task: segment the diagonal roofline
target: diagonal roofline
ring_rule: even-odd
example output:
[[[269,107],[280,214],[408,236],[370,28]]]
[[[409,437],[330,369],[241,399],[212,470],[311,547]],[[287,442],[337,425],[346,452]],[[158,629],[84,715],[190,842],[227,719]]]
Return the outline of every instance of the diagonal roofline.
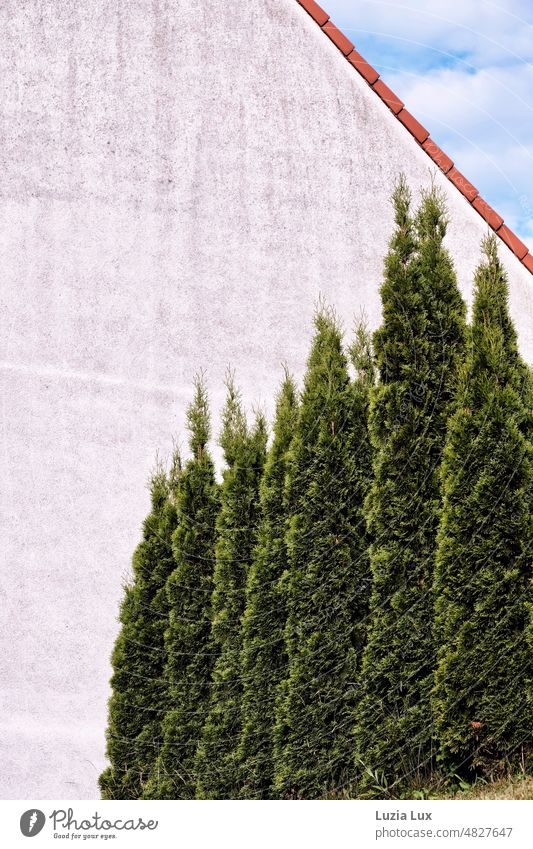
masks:
[[[478,191],[455,166],[453,161],[432,139],[429,132],[405,107],[404,103],[382,80],[379,73],[358,53],[353,44],[336,26],[331,20],[329,15],[313,0],[296,0],[314,20],[350,63],[410,133],[419,145],[499,237],[525,267],[533,275],[533,257],[527,247],[505,223],[503,218],[482,198]]]

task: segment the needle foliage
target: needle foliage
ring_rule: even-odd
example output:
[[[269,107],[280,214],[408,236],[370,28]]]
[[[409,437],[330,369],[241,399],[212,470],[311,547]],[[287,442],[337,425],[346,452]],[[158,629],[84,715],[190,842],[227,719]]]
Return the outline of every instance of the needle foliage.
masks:
[[[396,227],[385,263],[385,275],[381,290],[384,322],[373,338],[380,381],[371,395],[370,432],[375,451],[374,480],[366,505],[369,529],[372,536],[371,563],[373,582],[370,629],[362,666],[362,695],[356,715],[357,760],[362,773],[359,791],[362,795],[380,796],[430,772],[434,747],[430,699],[434,663],[432,582],[438,521],[441,501],[439,472],[447,422],[457,387],[458,374],[465,347],[465,308],[459,293],[452,261],[443,244],[446,228],[446,213],[441,199],[435,188],[426,193],[413,219],[410,209],[410,195],[404,180],[400,178],[393,197]]]
[[[221,507],[217,521],[216,559],[212,603],[212,638],[217,654],[213,671],[210,702],[196,761],[197,779],[197,794],[199,798],[224,799],[239,798],[241,783],[237,753],[241,731],[242,674],[241,669],[242,634],[241,621],[244,610],[246,583],[256,544],[260,513],[259,490],[266,454],[267,431],[264,416],[257,414],[253,428],[248,427],[238,392],[231,377],[228,381],[228,394],[223,419],[221,442],[227,464],[221,491]]]
[[[142,795],[161,744],[161,722],[168,708],[168,690],[165,672],[164,635],[168,620],[168,606],[165,588],[166,582],[174,567],[172,537],[177,525],[176,503],[181,473],[179,458],[176,454],[169,477],[159,468],[151,480],[151,512],[143,524],[143,539],[134,553],[132,582],[126,587],[120,611],[120,629],[112,655],[112,673],[107,736],[107,755],[111,765],[100,776],[99,783],[103,799],[137,799]]]
[[[195,394],[187,415],[191,456],[183,469],[176,506],[178,524],[172,539],[175,567],[166,584],[166,591],[169,609],[169,622],[165,635],[166,665],[170,708],[163,721],[163,744],[143,798],[166,799],[195,799],[196,787],[195,757],[209,702],[214,650],[211,640],[211,601],[215,555],[215,529],[219,506],[219,488],[215,478],[215,470],[207,445],[210,435],[210,416],[206,388],[202,377],[197,377],[195,384]]]
[[[284,579],[287,610],[286,639],[288,672],[280,686],[277,710],[274,794],[281,797],[319,799],[349,781],[352,765],[354,713],[357,699],[360,660],[364,640],[370,585],[367,532],[362,509],[372,471],[367,425],[367,386],[364,379],[351,383],[338,322],[330,310],[321,307],[315,317],[315,333],[306,373],[299,411],[289,456],[287,480],[287,500],[290,516],[287,533],[288,568]]]
[[[287,512],[285,485],[288,452],[293,435],[297,416],[297,392],[292,378],[287,373],[277,397],[273,442],[268,454],[260,490],[261,514],[258,543],[248,578],[246,592],[246,605],[243,621],[242,675],[243,679],[242,718],[243,729],[238,753],[242,779],[241,797],[259,799],[270,798],[273,778],[273,762],[275,707],[278,686],[286,668],[287,661],[284,637],[286,615],[284,595],[280,590],[280,579],[287,567],[287,553],[285,539]]]
[[[450,420],[442,470],[444,503],[439,530],[435,580],[436,612],[435,635],[439,647],[433,701],[441,758],[447,772],[493,774],[524,763],[530,750],[531,714],[527,683],[532,678],[533,661],[526,637],[531,589],[531,506],[532,448],[527,436],[530,413],[524,402],[524,367],[518,352],[515,333],[508,313],[506,275],[498,257],[495,236],[484,241],[484,258],[476,273],[471,342],[460,385],[458,408]]]

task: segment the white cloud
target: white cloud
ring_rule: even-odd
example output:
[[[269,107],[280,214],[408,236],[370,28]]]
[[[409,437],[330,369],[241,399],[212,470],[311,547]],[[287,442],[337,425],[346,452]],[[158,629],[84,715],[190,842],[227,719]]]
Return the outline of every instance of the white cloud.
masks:
[[[358,31],[404,42],[406,50],[422,45],[438,53],[468,56],[472,60],[479,60],[482,64],[494,61],[496,56],[501,61],[525,62],[533,56],[533,28],[531,24],[531,5],[523,0],[463,0],[453,3],[448,0],[408,0],[397,2],[389,0],[330,0],[326,8],[334,18],[342,18],[355,36]]]
[[[325,7],[335,21],[353,40],[366,58],[380,70],[384,79],[405,101],[408,107],[427,127],[436,140],[456,162],[458,166],[533,250],[533,4],[528,0],[466,0],[454,3],[443,0],[360,0],[324,0]]]

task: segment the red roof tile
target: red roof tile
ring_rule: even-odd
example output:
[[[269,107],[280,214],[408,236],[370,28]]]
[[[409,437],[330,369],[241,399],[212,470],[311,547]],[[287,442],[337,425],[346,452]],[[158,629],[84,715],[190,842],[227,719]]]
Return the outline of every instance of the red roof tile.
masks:
[[[417,140],[421,143],[428,139],[429,133],[414,117],[407,109],[403,108],[397,115],[398,118]]]
[[[379,79],[379,73],[354,49],[347,57],[349,62],[354,66],[370,85],[372,85]]]
[[[397,96],[380,78],[374,85],[373,89],[394,113],[397,114],[401,111],[404,105],[402,101]]]
[[[321,27],[329,20],[329,15],[313,0],[297,0],[300,4]]]
[[[447,176],[468,200],[472,202],[477,197],[479,192],[455,166],[448,172]]]
[[[502,225],[498,231],[498,234],[502,239],[510,248],[521,261],[528,253],[528,248],[524,244],[506,225]]]
[[[478,195],[473,202],[472,205],[494,230],[497,230],[503,223],[503,218],[482,198]]]
[[[533,257],[529,252],[522,260],[522,262],[529,271],[533,274]]]
[[[443,172],[445,175],[453,167],[454,163],[430,137],[422,145],[423,148]]]
[[[347,58],[350,63],[363,77],[420,144],[422,148],[498,235],[520,260],[529,271],[533,274],[533,257],[518,237],[503,223],[503,219],[479,195],[478,191],[454,165],[452,161],[430,137],[428,132],[408,110],[404,108],[404,104],[380,78],[378,72],[360,55],[351,42],[330,20],[328,14],[313,0],[296,0],[307,11]]]
[[[346,56],[353,51],[354,46],[350,40],[329,20],[322,28],[323,30],[333,42],[340,50]]]

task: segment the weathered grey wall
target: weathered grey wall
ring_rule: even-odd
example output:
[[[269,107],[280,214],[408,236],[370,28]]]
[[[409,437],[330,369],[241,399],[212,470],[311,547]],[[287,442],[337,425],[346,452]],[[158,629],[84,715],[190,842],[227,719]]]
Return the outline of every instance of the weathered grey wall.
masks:
[[[401,169],[415,187],[428,183],[430,162],[294,0],[229,3],[213,0],[89,0],[3,0],[0,74],[2,78],[1,181],[2,434],[1,701],[1,795],[5,798],[97,797],[96,777],[103,765],[109,663],[122,585],[149,501],[145,485],[157,448],[165,452],[182,420],[192,375],[200,365],[207,369],[215,410],[220,406],[225,364],[235,364],[247,402],[271,397],[284,359],[301,376],[307,347],[314,300],[322,292],[337,306],[348,328],[362,306],[374,326],[378,319],[381,260],[391,228],[390,185]],[[438,175],[449,200],[452,222],[449,239],[467,295],[484,223],[450,184]],[[512,308],[525,353],[532,358],[533,285],[530,276],[504,248],[510,276]]]

